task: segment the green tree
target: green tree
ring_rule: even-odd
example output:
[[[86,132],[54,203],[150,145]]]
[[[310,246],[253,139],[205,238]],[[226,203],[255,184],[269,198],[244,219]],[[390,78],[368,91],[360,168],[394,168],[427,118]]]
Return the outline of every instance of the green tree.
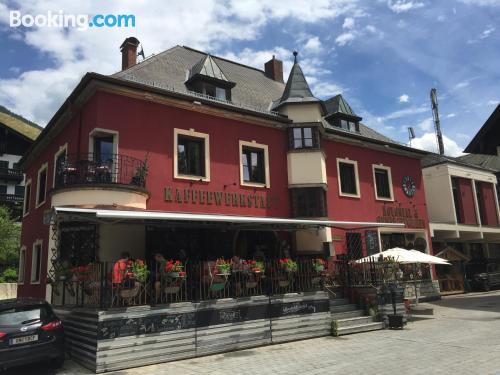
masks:
[[[0,205],[0,282],[16,282],[19,257],[21,226],[20,224],[11,219],[9,209]]]

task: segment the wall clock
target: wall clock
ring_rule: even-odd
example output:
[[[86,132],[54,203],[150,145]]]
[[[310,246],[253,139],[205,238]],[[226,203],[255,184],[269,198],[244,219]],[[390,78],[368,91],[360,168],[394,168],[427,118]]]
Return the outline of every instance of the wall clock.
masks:
[[[404,176],[402,182],[402,187],[404,192],[408,197],[412,197],[415,195],[416,189],[416,185],[414,179],[410,176]]]

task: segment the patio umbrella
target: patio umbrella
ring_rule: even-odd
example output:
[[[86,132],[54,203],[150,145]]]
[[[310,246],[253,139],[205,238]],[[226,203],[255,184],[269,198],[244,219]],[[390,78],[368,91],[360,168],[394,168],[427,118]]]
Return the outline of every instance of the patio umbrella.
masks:
[[[409,250],[401,248],[396,247],[396,248],[389,249],[378,254],[376,254],[362,258],[356,261],[356,263],[363,263],[371,261],[378,261],[381,255],[384,259],[389,257],[393,258],[397,262],[403,264],[419,263],[434,264],[440,264],[447,265],[451,264],[444,259],[426,254],[416,250]]]

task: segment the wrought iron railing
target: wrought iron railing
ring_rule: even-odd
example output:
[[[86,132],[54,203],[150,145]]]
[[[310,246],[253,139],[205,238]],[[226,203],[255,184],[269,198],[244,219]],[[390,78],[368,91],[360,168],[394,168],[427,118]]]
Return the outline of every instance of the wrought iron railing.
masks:
[[[8,194],[0,194],[0,202],[3,203],[19,203],[23,202],[24,197],[22,196],[24,195]]]
[[[139,279],[125,270],[121,276],[116,272],[121,267],[115,263],[101,262],[79,267],[84,271],[78,271],[78,267],[62,271],[60,267],[56,273],[56,280],[52,280],[52,305],[59,306],[100,308],[104,309],[143,305],[156,305],[190,301],[195,302],[226,298],[238,298],[265,295],[281,295],[287,293],[297,293],[323,290],[324,282],[328,271],[315,269],[312,259],[296,259],[296,269],[290,272],[285,270],[278,259],[261,262],[259,269],[251,268],[245,261],[231,262],[230,270],[223,270],[217,266],[217,261],[184,261],[181,272],[172,272],[165,269],[165,262],[147,264],[148,274],[146,278]]]
[[[104,157],[99,157],[95,154],[72,154],[68,155],[59,161],[56,169],[55,184],[56,188],[64,187],[74,185],[116,184],[137,186],[138,187],[145,187],[145,181],[147,173],[147,163],[137,159],[126,155],[118,154],[107,155]]]
[[[21,181],[23,180],[23,173],[22,171],[18,169],[6,168],[0,168],[0,179],[8,180]]]

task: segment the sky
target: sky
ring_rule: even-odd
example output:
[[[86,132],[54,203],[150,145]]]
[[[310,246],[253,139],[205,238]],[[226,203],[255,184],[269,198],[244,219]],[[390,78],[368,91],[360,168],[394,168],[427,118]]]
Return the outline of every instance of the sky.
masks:
[[[440,115],[446,155],[458,156],[500,101],[500,0],[303,0],[287,1],[251,0],[191,0],[175,1],[131,0],[98,0],[74,1],[52,0],[0,0],[0,104],[44,127],[86,72],[111,74],[121,69],[120,45],[127,36],[135,36],[140,40],[146,56],[159,53],[175,45],[185,45],[262,69],[264,64],[273,54],[284,62],[285,80],[293,62],[292,50],[299,51],[299,61],[315,96],[325,99],[341,93],[366,125],[402,143],[408,143],[408,127],[414,127],[416,137],[410,145],[437,152],[429,96],[430,88],[437,88]],[[47,15],[48,11],[70,14],[134,14],[136,21],[135,28],[101,28],[13,27],[9,25],[9,11],[20,11],[22,15]]]

